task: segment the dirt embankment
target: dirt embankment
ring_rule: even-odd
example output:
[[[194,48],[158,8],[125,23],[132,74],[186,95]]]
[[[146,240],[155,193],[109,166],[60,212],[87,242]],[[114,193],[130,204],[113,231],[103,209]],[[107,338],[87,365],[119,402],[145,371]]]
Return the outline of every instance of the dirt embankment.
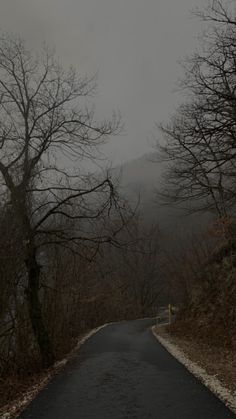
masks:
[[[187,302],[180,310],[174,323],[169,327],[158,327],[155,332],[164,339],[173,344],[182,351],[183,351],[187,358],[204,370],[209,375],[216,378],[235,398],[236,394],[236,286],[236,242],[229,241],[220,246],[208,259],[206,263],[199,270],[193,280],[190,298]]]
[[[195,278],[190,299],[181,310],[178,315],[176,321],[171,328],[171,332],[176,336],[192,339],[212,347],[216,346],[219,351],[226,350],[236,350],[236,243],[228,242],[221,246],[218,250],[214,252],[205,265]]]

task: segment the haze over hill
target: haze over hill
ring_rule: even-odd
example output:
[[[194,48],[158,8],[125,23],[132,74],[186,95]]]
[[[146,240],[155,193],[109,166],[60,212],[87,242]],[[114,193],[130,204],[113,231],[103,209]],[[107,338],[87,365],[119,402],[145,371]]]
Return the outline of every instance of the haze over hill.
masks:
[[[163,179],[164,167],[162,163],[156,161],[156,153],[152,153],[144,154],[141,158],[135,159],[128,162],[121,166],[119,166],[114,170],[116,177],[118,174],[120,181],[120,193],[125,196],[129,203],[134,207],[139,203],[139,211],[144,223],[157,224],[161,232],[165,234],[180,235],[186,238],[192,235],[205,230],[207,225],[212,217],[212,215],[203,213],[190,214],[186,214],[186,210],[172,206],[164,206],[158,199],[156,191],[164,186]]]

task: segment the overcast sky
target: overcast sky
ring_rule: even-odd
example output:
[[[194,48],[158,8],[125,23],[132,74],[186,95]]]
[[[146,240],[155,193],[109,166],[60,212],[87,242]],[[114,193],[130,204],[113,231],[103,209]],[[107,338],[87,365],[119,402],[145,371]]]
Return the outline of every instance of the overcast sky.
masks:
[[[205,0],[1,0],[0,13],[0,29],[18,33],[35,45],[45,41],[51,46],[55,46],[58,54],[65,63],[75,65],[82,74],[93,74],[98,71],[98,92],[96,103],[100,116],[109,116],[113,108],[121,111],[126,128],[126,133],[123,137],[112,140],[104,149],[112,161],[116,164],[137,157],[151,150],[151,146],[147,139],[153,130],[154,123],[166,120],[178,102],[178,96],[174,91],[176,82],[181,75],[181,69],[177,63],[178,59],[189,53],[197,44],[196,36],[201,27],[201,23],[193,19],[190,14],[191,9],[206,4]]]

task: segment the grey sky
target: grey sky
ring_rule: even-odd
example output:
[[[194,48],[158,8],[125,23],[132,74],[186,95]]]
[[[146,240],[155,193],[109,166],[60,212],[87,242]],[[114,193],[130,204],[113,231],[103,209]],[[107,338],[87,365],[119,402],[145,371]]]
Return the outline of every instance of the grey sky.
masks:
[[[190,52],[196,43],[196,35],[200,29],[201,24],[190,17],[190,9],[205,4],[205,0],[1,0],[0,15],[0,27],[4,30],[17,32],[35,45],[45,41],[51,46],[55,46],[58,54],[64,62],[73,64],[83,73],[93,74],[98,70],[98,95],[96,99],[99,115],[104,116],[110,115],[112,109],[120,109],[126,128],[126,135],[121,138],[116,137],[105,149],[110,158],[116,163],[137,157],[151,149],[146,139],[152,130],[154,123],[167,119],[177,102],[178,96],[173,93],[176,80],[182,74],[176,60]]]

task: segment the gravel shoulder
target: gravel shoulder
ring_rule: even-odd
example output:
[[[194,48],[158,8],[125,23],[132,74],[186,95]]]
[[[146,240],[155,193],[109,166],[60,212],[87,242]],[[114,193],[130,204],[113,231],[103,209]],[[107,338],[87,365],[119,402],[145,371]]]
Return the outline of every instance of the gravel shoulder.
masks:
[[[232,412],[191,374],[157,342],[150,329],[155,323],[155,319],[143,319],[132,321],[115,323],[109,325],[86,341],[75,358],[69,362],[66,366],[46,387],[33,401],[20,416],[21,419],[75,419],[79,417],[85,419],[154,419],[158,417],[164,419],[173,419],[177,417],[183,419],[223,419],[236,417]]]
[[[232,412],[236,414],[236,359],[234,351],[221,348],[216,348],[208,345],[202,342],[196,341],[192,339],[176,336],[168,332],[168,326],[164,325],[152,326],[152,332],[157,339],[165,348],[172,355],[181,363],[225,404]]]
[[[32,377],[30,382],[25,385],[17,382],[15,384],[18,390],[16,398],[4,406],[0,407],[0,419],[16,419],[19,415],[26,407],[47,385],[51,381],[53,377],[60,373],[68,362],[75,357],[82,345],[92,336],[100,330],[106,326],[106,324],[91,330],[85,334],[79,337],[77,344],[73,350],[69,353],[62,359],[58,361],[51,367],[36,374]]]
[[[178,417],[182,419],[223,419],[236,417],[232,412],[177,361],[156,339],[151,332],[151,327],[155,325],[155,319],[141,319],[136,321],[122,322],[108,325],[85,342],[75,356],[68,357],[60,363],[58,371],[34,399],[19,416],[22,419],[75,419],[79,417],[85,419],[155,419],[159,417],[165,419],[174,419]],[[13,416],[3,416],[4,419],[10,417],[19,417],[16,410]]]

